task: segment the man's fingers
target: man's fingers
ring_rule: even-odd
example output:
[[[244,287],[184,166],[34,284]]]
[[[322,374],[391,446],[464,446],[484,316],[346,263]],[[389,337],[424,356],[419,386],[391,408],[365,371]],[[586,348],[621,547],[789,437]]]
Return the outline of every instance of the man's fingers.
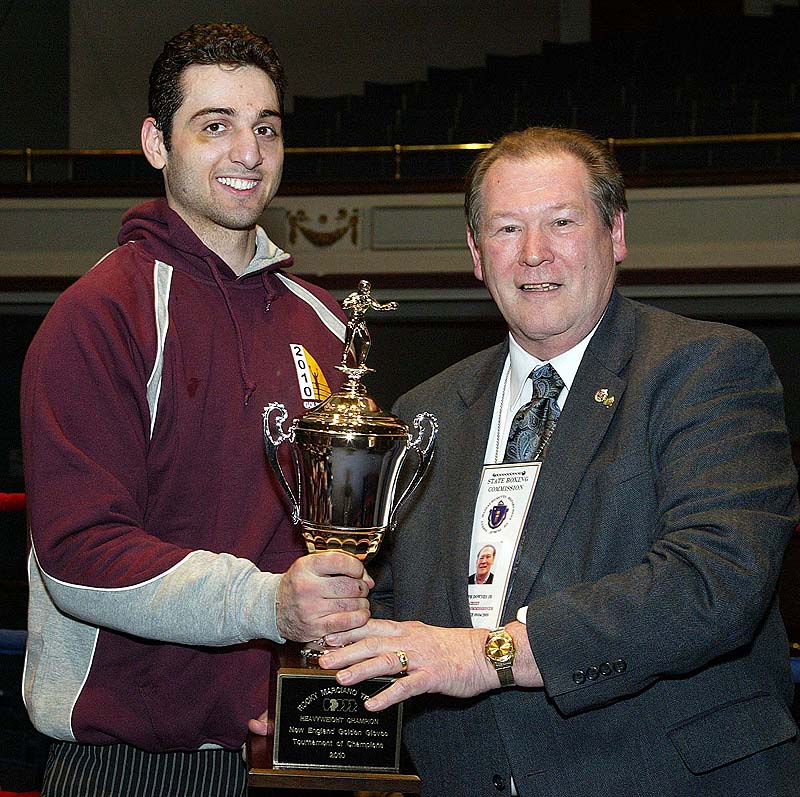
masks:
[[[401,663],[395,651],[401,649],[401,644],[394,645],[395,640],[371,636],[367,636],[360,640],[341,648],[337,648],[326,654],[319,664],[325,669],[339,669],[347,667],[349,671],[357,674],[359,681],[369,677],[397,674],[401,668]],[[326,644],[331,645],[335,644],[334,640],[344,636],[345,635],[326,635]]]
[[[401,669],[397,657],[392,658],[387,654],[378,656],[362,660],[352,664],[344,669],[340,669],[336,676],[339,683],[343,685],[356,684],[368,679],[384,676],[397,675]],[[328,660],[333,654],[329,653],[322,657],[328,665]]]
[[[331,647],[339,647],[351,644],[358,641],[373,632],[369,630],[370,621],[363,625],[353,626],[342,631],[329,633],[325,635],[326,644]]]
[[[411,697],[426,692],[425,682],[421,674],[417,674],[403,677],[398,677],[392,685],[386,689],[380,691],[364,703],[365,708],[370,711],[380,711],[406,700]]]
[[[323,551],[308,556],[311,571],[318,575],[347,576],[354,579],[361,579],[365,576],[374,585],[371,578],[367,575],[362,562],[353,556],[337,551]]]
[[[331,646],[337,647],[351,644],[367,637],[382,636],[384,637],[395,636],[399,633],[399,625],[393,621],[371,618],[365,625],[358,627],[354,627],[339,633],[333,633],[326,636],[326,643]]]
[[[319,616],[325,616],[338,613],[347,613],[359,611],[365,611],[369,612],[369,601],[365,598],[344,598],[342,599],[327,599],[323,607],[318,610]]]
[[[283,637],[302,642],[363,625],[369,618],[368,592],[375,583],[366,572],[361,562],[354,557],[341,552],[329,551],[305,556],[295,561],[282,578],[278,588],[277,603],[277,627]]]
[[[329,634],[334,634],[365,625],[370,618],[368,604],[361,608],[354,606],[346,611],[336,612],[313,618],[307,616],[299,626],[297,640],[307,642],[324,637],[327,641]],[[361,599],[356,603],[361,604]]]
[[[329,634],[335,634],[356,627],[360,627],[365,625],[369,619],[369,607],[331,614],[321,618],[321,632],[311,638],[317,638],[323,635],[327,641]]]
[[[252,719],[248,720],[248,729],[254,734],[263,736],[272,735],[274,732],[274,721],[267,719],[264,714],[262,717],[258,719]]]
[[[344,597],[348,598],[359,597],[366,598],[370,589],[366,581],[360,578],[340,577],[331,577],[326,580],[324,588],[327,593],[332,597]]]

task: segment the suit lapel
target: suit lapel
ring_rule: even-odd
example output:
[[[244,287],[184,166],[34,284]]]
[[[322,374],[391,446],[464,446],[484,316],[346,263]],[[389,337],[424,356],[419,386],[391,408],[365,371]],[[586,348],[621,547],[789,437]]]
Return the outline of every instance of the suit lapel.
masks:
[[[552,438],[531,505],[517,556],[510,589],[503,613],[503,622],[513,619],[518,608],[525,605],[547,554],[560,531],[574,496],[586,471],[607,431],[619,406],[626,387],[626,380],[619,375],[632,353],[635,319],[631,306],[614,292],[605,316],[584,355]],[[604,403],[598,392],[605,390],[614,403]]]
[[[470,564],[470,552],[474,510],[496,395],[497,388],[507,353],[507,342],[487,351],[474,370],[468,373],[455,387],[458,405],[449,428],[442,437],[441,461],[446,469],[446,506],[443,515],[445,523],[436,536],[439,541],[439,554],[452,616],[457,627],[471,626],[466,579]]]

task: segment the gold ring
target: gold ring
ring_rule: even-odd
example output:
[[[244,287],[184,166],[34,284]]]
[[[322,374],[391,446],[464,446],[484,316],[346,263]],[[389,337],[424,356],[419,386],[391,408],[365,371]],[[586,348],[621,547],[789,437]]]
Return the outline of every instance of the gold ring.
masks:
[[[399,661],[401,666],[400,673],[408,673],[409,660],[404,650],[398,650],[394,652]]]

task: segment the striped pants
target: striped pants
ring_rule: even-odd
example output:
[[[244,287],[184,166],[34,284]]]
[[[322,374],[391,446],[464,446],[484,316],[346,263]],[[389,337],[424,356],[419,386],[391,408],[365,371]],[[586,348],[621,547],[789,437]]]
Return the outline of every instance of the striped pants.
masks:
[[[45,771],[42,797],[244,797],[247,793],[247,774],[241,751],[214,749],[191,752],[151,753],[123,744],[103,746],[87,745],[56,741],[52,743]]]

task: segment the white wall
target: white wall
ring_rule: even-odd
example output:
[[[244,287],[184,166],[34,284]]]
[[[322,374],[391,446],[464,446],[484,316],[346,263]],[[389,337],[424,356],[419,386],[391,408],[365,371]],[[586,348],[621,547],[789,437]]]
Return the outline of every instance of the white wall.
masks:
[[[472,266],[466,245],[462,194],[307,196],[277,197],[261,219],[274,241],[296,256],[294,272],[311,275],[403,273],[470,273]],[[630,209],[626,223],[629,252],[622,269],[726,268],[735,266],[749,271],[760,267],[797,266],[800,242],[800,184],[634,189],[627,191]],[[45,199],[0,199],[0,276],[79,276],[115,245],[120,217],[135,200],[123,198]],[[30,230],[38,230],[34,240]]]
[[[285,67],[291,94],[322,96],[362,92],[363,81],[396,82],[424,79],[427,66],[456,68],[483,65],[486,54],[519,55],[539,51],[543,40],[559,40],[560,0],[539,0],[523,3],[512,0],[340,0],[229,0],[224,4],[203,0],[175,3],[153,0],[125,3],[115,0],[72,0],[70,22],[70,146],[74,148],[115,148],[138,147],[138,133],[146,108],[148,74],[165,41],[194,22],[215,21],[241,22],[271,38]]]

